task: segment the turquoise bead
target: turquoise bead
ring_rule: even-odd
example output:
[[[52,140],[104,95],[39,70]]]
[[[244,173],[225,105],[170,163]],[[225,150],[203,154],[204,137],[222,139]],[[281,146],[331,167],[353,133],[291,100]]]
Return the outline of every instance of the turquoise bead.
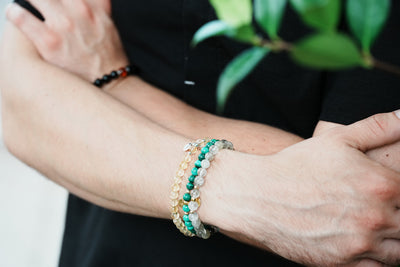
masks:
[[[192,190],[194,188],[194,184],[192,183],[187,183],[186,187],[188,190]]]
[[[198,168],[196,167],[194,167],[191,172],[193,175],[197,176],[198,172]]]
[[[217,139],[212,139],[211,141],[214,145],[218,140]]]
[[[192,231],[191,229],[190,232],[193,232],[191,233],[196,234],[196,230],[195,232],[194,227]]]
[[[190,226],[186,228],[190,231],[193,231],[194,229],[194,227],[192,226]]]
[[[183,207],[182,208],[184,212],[190,212],[190,210],[188,206],[189,205],[183,205]]]
[[[199,160],[201,161],[205,159],[205,153],[201,153],[198,157]]]
[[[203,147],[201,150],[202,154],[205,154],[209,152],[209,148],[207,147]]]
[[[188,178],[189,182],[193,183],[196,177],[197,176],[192,175]]]
[[[184,214],[183,217],[182,217],[185,222],[190,221],[189,216],[188,214]]]
[[[195,163],[195,165],[197,168],[201,168],[201,161],[199,160],[198,159]]]
[[[189,193],[185,193],[183,196],[183,200],[188,201],[192,200],[191,199],[191,195]]]
[[[188,229],[188,227],[192,227],[192,223],[190,221],[187,221],[186,223],[185,221],[185,225]]]

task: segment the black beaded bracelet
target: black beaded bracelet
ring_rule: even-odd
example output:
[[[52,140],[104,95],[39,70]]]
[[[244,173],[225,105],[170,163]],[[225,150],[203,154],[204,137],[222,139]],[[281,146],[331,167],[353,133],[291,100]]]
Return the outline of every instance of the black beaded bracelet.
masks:
[[[121,77],[123,78],[129,75],[130,75],[134,74],[138,72],[138,69],[134,67],[129,65],[129,66],[124,67],[117,70],[118,71],[113,71],[109,74],[104,75],[102,78],[97,79],[92,83],[96,86],[100,88],[104,85],[109,83],[113,80],[117,79]]]

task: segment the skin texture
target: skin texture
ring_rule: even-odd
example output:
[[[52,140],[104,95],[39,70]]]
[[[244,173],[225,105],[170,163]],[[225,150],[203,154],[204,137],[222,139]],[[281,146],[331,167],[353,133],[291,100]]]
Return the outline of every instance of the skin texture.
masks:
[[[367,157],[364,153],[397,142],[400,137],[400,121],[394,113],[377,115],[350,126],[338,126],[315,137],[268,156],[222,151],[210,169],[202,194],[201,218],[206,222],[217,226],[238,238],[242,238],[292,260],[309,265],[322,266],[379,266],[398,263],[400,252],[399,201],[400,175]],[[157,124],[158,112],[145,114],[145,108],[139,112],[96,89],[84,80],[90,80],[90,74],[78,77],[70,73],[77,68],[64,64],[69,73],[46,63],[43,58],[53,64],[52,57],[43,53],[49,48],[67,44],[66,40],[45,42],[54,38],[30,41],[9,24],[2,44],[1,57],[1,79],[4,132],[6,146],[18,157],[77,195],[106,208],[155,217],[168,218],[168,192],[177,164],[182,156],[178,148],[184,144],[193,133],[186,129],[188,123],[176,124],[180,132],[168,130],[168,125]],[[86,21],[87,15],[99,23],[109,15],[107,1],[93,3],[75,0],[74,7],[81,5],[92,12],[76,12],[78,18],[68,14],[69,1],[37,1],[32,1],[44,14],[56,8],[72,22]],[[8,10],[8,18],[27,34],[30,26],[47,33],[31,20],[28,13],[13,8]],[[122,83],[106,89],[110,91],[135,85],[143,90],[157,90],[139,80],[127,79],[126,84]],[[231,131],[217,125],[211,127],[218,135],[225,135]],[[49,18],[47,22],[54,34],[56,28]],[[185,120],[177,108],[173,114]],[[24,72],[24,80],[17,77],[20,72]],[[237,127],[235,121],[229,121],[231,127]],[[101,63],[93,69],[102,70]],[[72,50],[57,49],[63,53]],[[174,116],[165,118],[174,122]],[[247,143],[238,143],[245,149]],[[152,96],[168,97],[157,93]],[[261,150],[258,154],[271,154]],[[119,65],[122,57],[116,56]],[[61,60],[53,54],[54,61]],[[148,168],[156,163],[158,168]],[[218,203],[218,208],[208,203]],[[77,29],[70,26],[63,29]],[[38,42],[44,42],[41,49]]]

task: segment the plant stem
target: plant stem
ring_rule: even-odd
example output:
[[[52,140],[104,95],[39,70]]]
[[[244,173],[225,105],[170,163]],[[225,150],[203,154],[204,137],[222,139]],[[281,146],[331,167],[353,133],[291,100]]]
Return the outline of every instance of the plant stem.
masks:
[[[282,40],[271,41],[266,39],[261,39],[258,44],[258,46],[265,47],[270,49],[276,52],[285,51],[289,51],[292,49],[293,45],[290,43],[286,42]]]
[[[392,64],[380,61],[376,59],[373,59],[372,66],[378,69],[394,74],[398,76],[400,76],[400,67]]]

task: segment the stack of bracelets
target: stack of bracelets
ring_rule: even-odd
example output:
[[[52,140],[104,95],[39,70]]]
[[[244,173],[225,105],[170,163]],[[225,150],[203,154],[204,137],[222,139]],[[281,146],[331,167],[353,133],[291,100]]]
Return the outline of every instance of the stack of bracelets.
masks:
[[[100,88],[104,85],[109,83],[113,80],[115,80],[121,77],[123,78],[128,76],[129,75],[136,74],[138,71],[138,69],[132,66],[125,66],[127,67],[123,67],[115,71],[113,71],[109,74],[105,74],[102,78],[96,79],[93,83],[95,86]]]
[[[200,139],[195,142],[187,144],[184,148],[185,156],[181,163],[174,179],[174,183],[172,186],[172,191],[170,197],[171,201],[170,205],[171,217],[176,226],[184,235],[192,237],[197,236],[204,239],[208,239],[212,233],[214,233],[219,230],[215,227],[203,224],[199,218],[197,211],[201,205],[200,196],[200,187],[204,184],[207,171],[217,153],[222,149],[228,149],[233,150],[233,144],[230,142],[225,140],[207,139]],[[192,155],[196,154],[196,152],[200,152],[189,177],[186,186],[187,190],[180,199],[179,195],[182,180],[189,165],[192,160]],[[184,216],[180,217],[179,208],[182,208]]]

